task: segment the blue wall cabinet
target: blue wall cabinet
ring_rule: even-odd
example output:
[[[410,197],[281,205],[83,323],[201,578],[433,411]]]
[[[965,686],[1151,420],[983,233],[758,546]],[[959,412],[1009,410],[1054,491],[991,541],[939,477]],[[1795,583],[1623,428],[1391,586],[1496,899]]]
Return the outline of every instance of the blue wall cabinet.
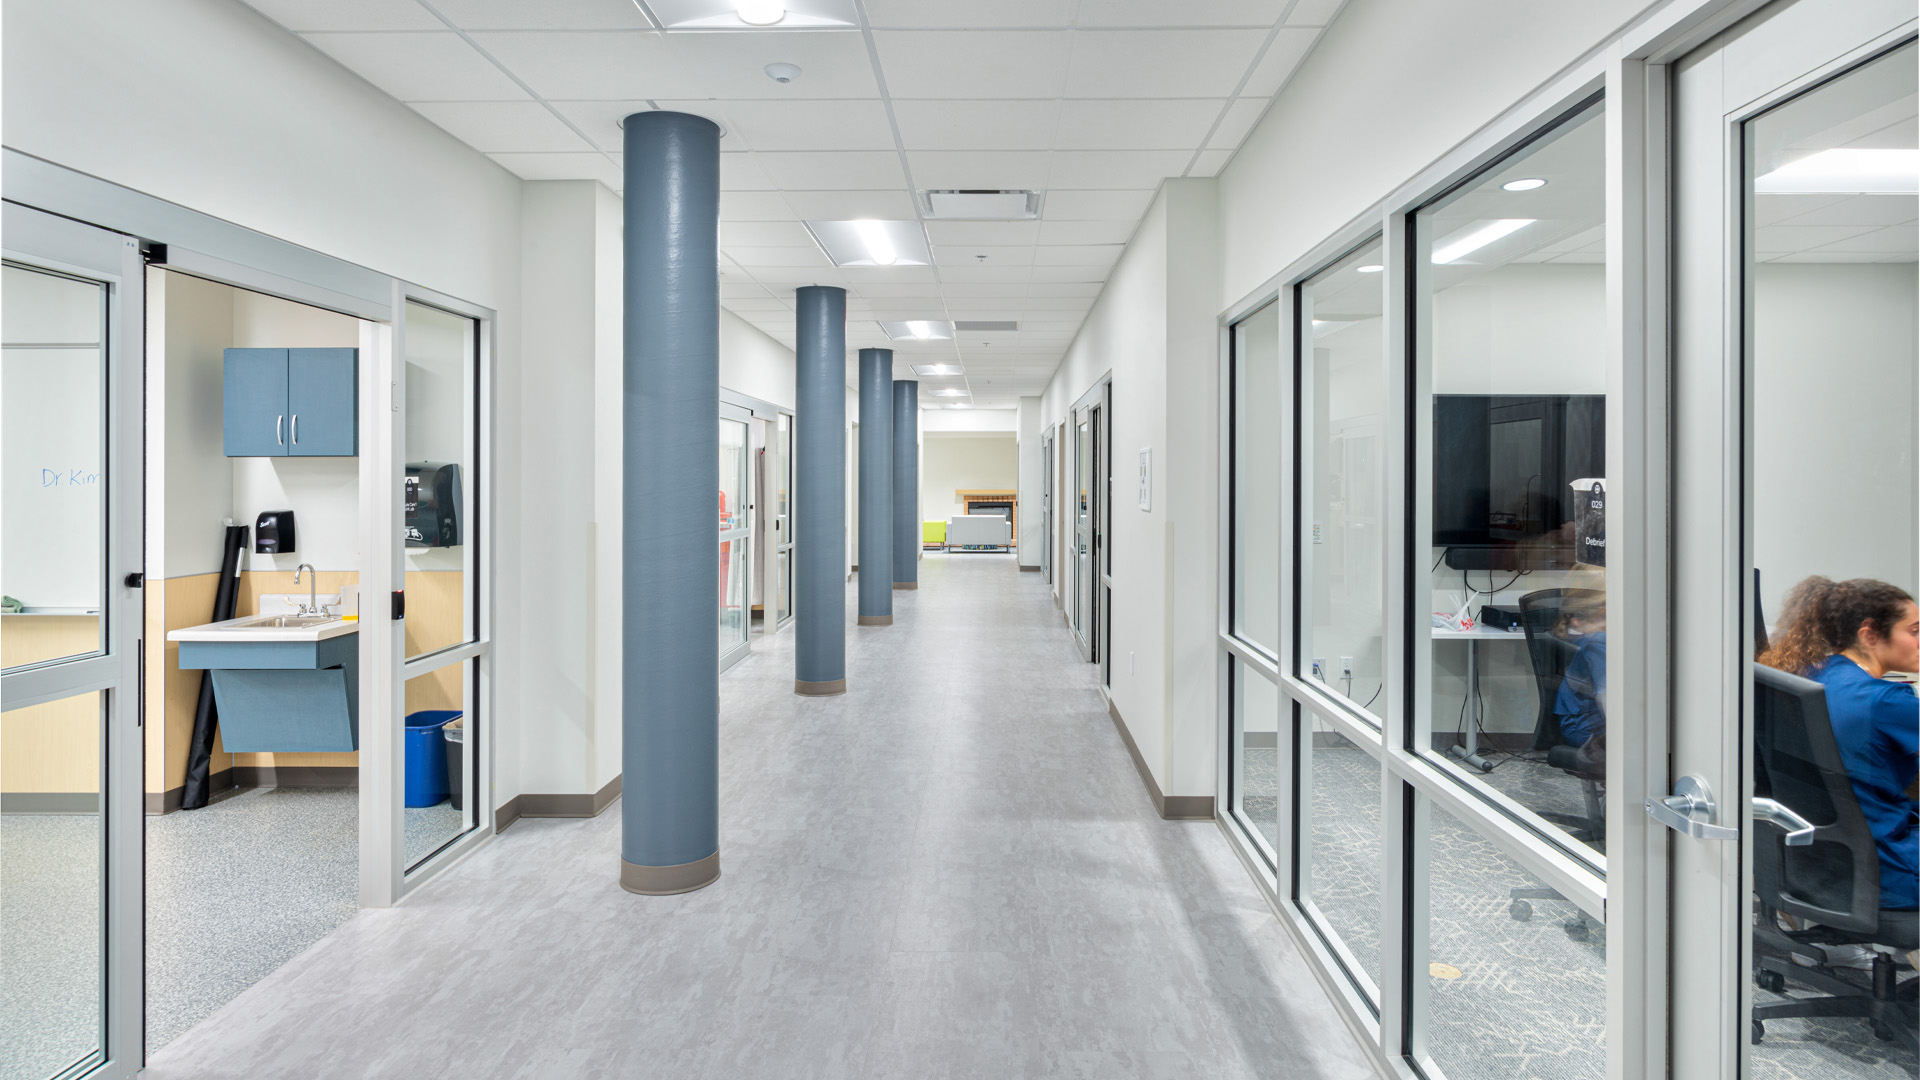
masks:
[[[224,448],[226,456],[355,456],[357,452],[357,348],[310,348],[306,349],[226,349],[224,357],[223,402]]]

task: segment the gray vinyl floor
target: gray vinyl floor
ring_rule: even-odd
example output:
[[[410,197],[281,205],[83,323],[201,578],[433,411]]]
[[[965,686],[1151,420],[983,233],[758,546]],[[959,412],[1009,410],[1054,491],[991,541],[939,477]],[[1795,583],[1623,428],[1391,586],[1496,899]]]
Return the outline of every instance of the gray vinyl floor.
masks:
[[[848,695],[812,700],[792,695],[792,631],[756,641],[754,654],[721,678],[721,880],[680,897],[635,897],[617,887],[619,807],[586,821],[523,820],[393,910],[363,911],[151,1058],[151,1079],[240,1077],[805,1077],[1363,1078],[1374,1072],[1214,824],[1158,820],[1100,701],[1094,666],[1082,664],[1038,574],[1019,574],[1010,556],[927,557],[918,592],[895,592],[895,626],[849,630]]]

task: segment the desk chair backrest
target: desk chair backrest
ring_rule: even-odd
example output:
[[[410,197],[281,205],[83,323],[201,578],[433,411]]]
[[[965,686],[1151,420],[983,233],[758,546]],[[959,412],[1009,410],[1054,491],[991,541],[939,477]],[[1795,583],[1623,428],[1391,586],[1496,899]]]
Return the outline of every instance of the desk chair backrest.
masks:
[[[1534,750],[1547,750],[1563,742],[1555,706],[1560,686],[1577,649],[1577,639],[1570,639],[1565,630],[1566,614],[1571,611],[1598,609],[1604,602],[1604,591],[1590,589],[1546,589],[1525,594],[1520,598],[1519,605],[1539,700],[1533,743]]]
[[[1859,805],[1834,736],[1822,684],[1762,665],[1754,665],[1756,794],[1775,799],[1817,826],[1811,846],[1786,847],[1783,830],[1770,826],[1755,826],[1755,887],[1763,904],[1846,932],[1873,933],[1879,926],[1879,856],[1872,832]]]

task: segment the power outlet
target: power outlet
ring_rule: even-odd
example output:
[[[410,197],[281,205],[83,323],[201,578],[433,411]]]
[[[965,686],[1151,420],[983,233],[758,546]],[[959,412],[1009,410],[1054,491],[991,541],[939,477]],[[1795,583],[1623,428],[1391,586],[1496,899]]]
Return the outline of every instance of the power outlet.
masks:
[[[1311,671],[1312,677],[1321,681],[1325,682],[1325,662],[1324,658],[1313,658],[1311,662]]]
[[[1340,663],[1341,677],[1345,679],[1351,679],[1353,676],[1353,657],[1340,657]]]

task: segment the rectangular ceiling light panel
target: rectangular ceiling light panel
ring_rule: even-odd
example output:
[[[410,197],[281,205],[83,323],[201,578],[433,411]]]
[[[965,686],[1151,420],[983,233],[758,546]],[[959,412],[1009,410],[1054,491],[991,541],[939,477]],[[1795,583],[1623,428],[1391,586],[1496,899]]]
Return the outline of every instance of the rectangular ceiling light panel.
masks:
[[[1019,328],[1018,321],[974,320],[955,320],[954,325],[955,331],[984,332],[1016,332]]]
[[[934,364],[932,365],[915,365],[911,368],[915,374],[921,377],[958,376],[964,373],[962,369],[958,364]]]
[[[851,0],[648,0],[646,7],[669,30],[723,30],[727,29],[770,30],[794,28],[857,27],[857,19]]]
[[[838,267],[859,267],[925,266],[933,263],[924,232],[918,221],[900,221],[861,219],[850,221],[808,220],[804,224],[830,260]]]
[[[951,340],[952,336],[950,325],[946,321],[932,320],[906,320],[904,321],[881,321],[877,323],[891,340]]]
[[[1920,151],[1908,149],[1834,148],[1802,157],[1756,178],[1755,191],[1765,194],[1913,194],[1920,191]]]
[[[929,219],[957,220],[1032,220],[1040,217],[1042,193],[1034,190],[970,190],[926,190],[919,193],[923,211]]]

